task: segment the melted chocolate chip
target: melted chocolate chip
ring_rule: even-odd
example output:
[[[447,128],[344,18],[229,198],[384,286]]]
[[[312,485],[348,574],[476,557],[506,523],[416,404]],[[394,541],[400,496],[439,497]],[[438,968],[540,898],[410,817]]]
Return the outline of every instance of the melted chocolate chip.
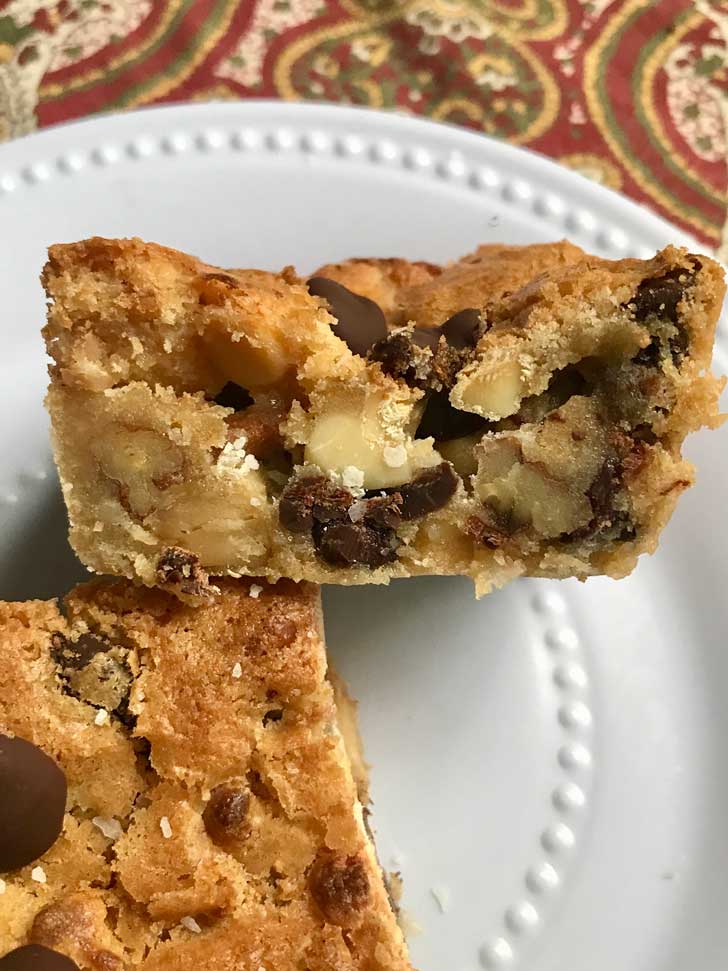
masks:
[[[232,382],[228,382],[214,398],[216,404],[226,408],[231,408],[237,411],[241,411],[253,404],[253,399],[247,390],[243,387]]]
[[[129,712],[129,695],[133,678],[127,661],[128,649],[97,634],[83,633],[74,640],[70,640],[60,633],[53,633],[51,655],[59,668],[59,674],[66,693],[100,708],[105,708],[128,727],[133,728],[136,721],[135,716]]]
[[[399,541],[393,528],[378,527],[362,522],[342,522],[315,523],[312,534],[315,547],[323,559],[330,564],[343,566],[354,565],[362,565],[375,568],[395,560]]]
[[[563,537],[566,541],[587,540],[598,536],[601,542],[615,540],[622,542],[634,539],[636,535],[636,527],[625,510],[616,508],[615,501],[622,485],[623,468],[621,462],[615,457],[607,458],[586,492],[591,504],[593,515],[589,523]]]
[[[668,344],[673,361],[678,368],[684,357],[688,354],[689,348],[689,337],[684,327],[678,326],[677,333],[668,339]]]
[[[458,350],[475,347],[479,339],[481,328],[481,315],[476,309],[464,309],[455,314],[443,323],[439,328],[449,345]]]
[[[179,547],[164,547],[157,561],[156,577],[159,585],[178,589],[181,593],[197,597],[206,597],[209,593],[209,579],[207,573],[202,569],[197,555]]]
[[[364,863],[359,856],[339,857],[327,853],[320,855],[312,867],[309,876],[309,886],[313,898],[327,922],[343,927],[355,925],[359,921],[361,912],[369,906],[371,899],[369,877]]]
[[[386,320],[381,309],[374,301],[356,294],[334,281],[324,277],[313,277],[308,282],[308,289],[311,294],[327,301],[332,314],[337,320],[332,326],[334,333],[346,343],[354,354],[364,357],[373,344],[387,336]]]
[[[247,835],[248,829],[247,818],[250,800],[248,791],[239,787],[222,784],[214,788],[211,793],[210,799],[203,813],[203,821],[208,834],[217,843],[223,843],[232,839],[243,838]]]
[[[396,379],[404,380],[410,387],[426,387],[431,369],[431,357],[424,349],[429,348],[433,350],[439,340],[439,335],[435,332],[414,329],[411,333],[405,330],[395,331],[373,345],[368,356],[370,360],[379,363],[384,373]],[[434,333],[434,342],[430,345],[424,338]]]
[[[56,663],[66,671],[78,671],[85,667],[99,654],[103,654],[110,650],[112,644],[104,638],[90,633],[81,634],[74,642],[59,633],[54,633],[51,638],[52,645],[50,653]]]
[[[480,314],[475,309],[465,309],[455,314],[438,327],[426,328],[408,328],[392,332],[371,347],[369,358],[380,363],[384,372],[395,379],[402,379],[411,387],[442,389],[452,387],[460,370],[468,361],[483,329]]]
[[[402,522],[401,509],[402,497],[400,492],[396,490],[389,494],[376,494],[363,500],[363,514],[360,519],[367,525],[396,529]]]
[[[29,944],[17,948],[0,958],[0,971],[79,971],[77,964],[66,956],[55,951],[38,944]]]
[[[280,722],[283,718],[283,709],[270,709],[263,715],[263,725],[266,726],[271,723],[275,723]]]
[[[488,422],[481,416],[456,409],[449,400],[449,392],[444,390],[434,392],[430,395],[425,406],[415,437],[419,439],[432,437],[437,441],[447,441],[475,433],[483,428]]]
[[[645,347],[640,349],[633,359],[633,362],[644,367],[653,368],[659,367],[661,360],[661,348],[659,338],[653,337],[650,343]]]
[[[594,524],[598,529],[605,525],[610,525],[615,512],[614,501],[621,482],[621,465],[615,457],[606,459],[587,491],[594,515]]]
[[[643,322],[652,315],[677,323],[678,319],[677,307],[685,292],[685,283],[680,281],[680,276],[685,277],[686,273],[682,270],[672,270],[660,277],[645,280],[640,283],[630,304],[633,308],[636,320]]]
[[[478,516],[469,517],[465,525],[465,532],[479,545],[483,545],[493,549],[498,549],[506,543],[513,531],[512,527],[507,518],[501,516],[496,510],[484,503]]]
[[[315,522],[329,522],[345,518],[347,511],[353,500],[352,494],[347,490],[336,486],[323,476],[295,478],[286,485],[281,496],[279,506],[279,518],[282,525],[291,532],[306,533],[310,531]]]
[[[57,840],[62,830],[67,788],[65,775],[55,762],[39,748],[25,739],[0,734],[0,872],[8,872],[30,864],[44,854]]]
[[[455,493],[458,481],[458,477],[449,463],[444,462],[437,466],[426,470],[410,482],[397,488],[401,496],[401,515],[403,520],[410,520],[422,517],[445,506]]]
[[[364,499],[355,500],[351,492],[336,486],[324,477],[305,477],[289,482],[281,497],[279,515],[281,524],[293,532],[310,533],[316,550],[323,560],[333,565],[363,565],[375,568],[396,560],[400,541],[395,532],[403,520],[418,518],[443,506],[453,496],[458,479],[449,463],[443,463],[438,467],[426,470],[409,483],[399,487],[368,493]]]
[[[441,335],[441,331],[439,327],[415,327],[411,333],[411,339],[412,343],[421,348],[428,348],[434,352],[439,343]]]

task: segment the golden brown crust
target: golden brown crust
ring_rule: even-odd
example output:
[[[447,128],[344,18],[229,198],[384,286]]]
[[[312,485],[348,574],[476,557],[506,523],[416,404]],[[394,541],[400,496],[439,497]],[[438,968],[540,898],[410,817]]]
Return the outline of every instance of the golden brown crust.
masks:
[[[0,897],[0,954],[31,941],[70,955],[82,971],[122,971],[198,967],[256,971],[263,963],[280,971],[299,971],[302,961],[313,971],[392,971],[411,968],[363,820],[326,673],[318,590],[310,585],[225,580],[218,600],[208,606],[188,607],[170,595],[120,582],[96,582],[80,586],[67,597],[62,615],[54,603],[0,604],[4,656],[0,682],[0,733],[20,734],[52,755],[67,774],[69,789],[63,832],[54,846],[34,864],[4,876],[5,888]],[[131,672],[127,700],[102,717],[87,697],[89,680],[70,682],[65,665],[94,664],[89,655],[94,645],[106,656],[114,644],[115,658]],[[321,872],[323,860],[350,861],[341,880]],[[31,878],[31,866],[42,866],[46,883]]]

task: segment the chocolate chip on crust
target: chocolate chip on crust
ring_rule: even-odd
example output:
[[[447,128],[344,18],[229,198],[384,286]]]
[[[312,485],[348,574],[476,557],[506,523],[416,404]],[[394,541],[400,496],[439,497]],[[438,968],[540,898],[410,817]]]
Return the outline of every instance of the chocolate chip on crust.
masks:
[[[309,294],[325,299],[336,322],[331,326],[335,334],[345,342],[353,353],[364,357],[372,346],[387,335],[387,327],[384,314],[379,306],[374,301],[354,293],[347,288],[333,280],[323,277],[313,277],[308,282]]]
[[[480,313],[473,309],[466,309],[457,313],[437,327],[430,328],[411,326],[390,333],[373,345],[369,353],[369,359],[380,363],[385,373],[394,378],[404,380],[412,387],[441,389],[452,387],[460,370],[468,361],[483,329]]]
[[[371,904],[371,892],[369,879],[366,867],[359,855],[344,857],[328,852],[321,852],[309,872],[309,885],[312,897],[327,922],[342,927],[354,926],[360,922],[362,913]]]
[[[28,865],[43,855],[57,840],[62,830],[67,790],[66,775],[52,758],[27,739],[0,734],[0,858],[0,873],[6,873]]]
[[[441,324],[439,329],[449,345],[457,350],[462,350],[475,347],[481,334],[482,326],[482,320],[480,312],[471,308],[467,308],[460,311]]]
[[[247,789],[234,785],[222,784],[215,787],[212,791],[208,802],[203,813],[203,821],[208,834],[214,842],[223,844],[232,840],[244,838],[248,833],[248,813],[250,801],[250,795]]]
[[[0,971],[79,971],[78,965],[68,957],[48,948],[38,944],[27,944],[10,951],[0,958]]]

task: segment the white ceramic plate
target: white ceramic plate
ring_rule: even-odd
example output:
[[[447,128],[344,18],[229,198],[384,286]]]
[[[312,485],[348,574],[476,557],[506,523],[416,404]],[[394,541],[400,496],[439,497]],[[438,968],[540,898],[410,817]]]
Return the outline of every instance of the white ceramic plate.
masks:
[[[518,582],[476,604],[468,581],[429,579],[396,582],[389,588],[328,589],[326,601],[330,650],[361,701],[362,726],[374,772],[375,816],[383,865],[404,872],[406,911],[423,929],[410,940],[414,963],[424,971],[469,971],[510,966],[539,971],[724,971],[728,963],[728,703],[728,598],[726,591],[728,433],[695,436],[688,449],[700,469],[698,486],[682,500],[658,553],[625,582]],[[0,566],[3,598],[61,593],[81,572],[65,542],[65,526],[41,402],[46,381],[40,331],[44,307],[37,279],[47,244],[92,235],[138,235],[196,253],[215,264],[277,268],[292,262],[303,271],[346,256],[378,255],[447,260],[485,241],[524,242],[568,237],[603,256],[648,255],[682,234],[635,205],[537,156],[455,129],[396,116],[323,106],[247,103],[166,108],[99,119],[44,132],[0,147],[0,219],[1,367]]]

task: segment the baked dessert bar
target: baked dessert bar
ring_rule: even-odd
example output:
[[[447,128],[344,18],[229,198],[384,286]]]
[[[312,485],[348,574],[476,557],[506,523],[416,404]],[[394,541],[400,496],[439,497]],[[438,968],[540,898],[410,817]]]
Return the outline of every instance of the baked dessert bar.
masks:
[[[411,968],[368,832],[355,778],[365,800],[365,783],[350,703],[327,680],[318,591],[314,586],[226,579],[214,603],[195,608],[164,592],[134,586],[127,581],[96,581],[76,588],[60,607],[54,602],[0,603],[3,656],[0,681],[0,963],[1,971],[188,971],[206,967],[218,971],[404,971]]]
[[[93,240],[52,247],[43,278],[50,303],[45,335],[52,360],[49,402],[57,459],[70,518],[72,543],[87,567],[173,588],[184,598],[210,594],[208,575],[251,574],[350,584],[421,574],[469,574],[480,594],[521,574],[556,577],[629,574],[641,552],[652,552],[679,495],[694,479],[680,449],[687,432],[719,423],[717,404],[722,383],[709,373],[713,336],[724,293],[723,270],[709,258],[669,246],[650,260],[604,261],[566,242],[522,247],[485,246],[448,267],[394,260],[352,260],[322,268],[306,281],[287,268],[281,273],[216,269],[186,255],[138,240]]]

